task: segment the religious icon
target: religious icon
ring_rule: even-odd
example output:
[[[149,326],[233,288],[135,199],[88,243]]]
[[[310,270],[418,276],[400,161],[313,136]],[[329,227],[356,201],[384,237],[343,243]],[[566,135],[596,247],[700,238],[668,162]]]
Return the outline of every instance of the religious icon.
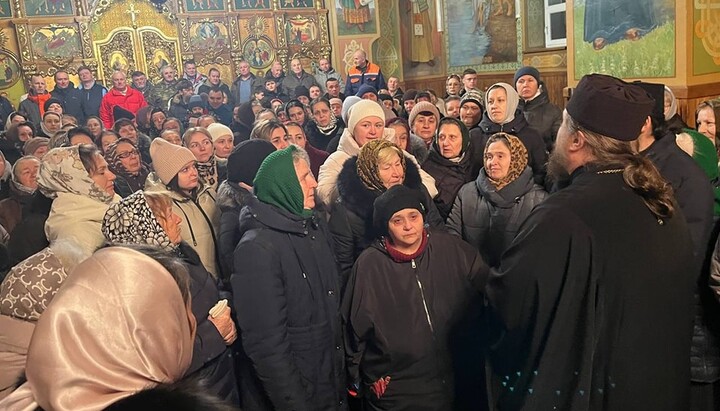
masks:
[[[50,25],[36,29],[31,36],[32,47],[37,57],[45,58],[50,57],[58,57],[69,58],[74,56],[81,55],[81,48],[78,30],[74,27],[55,25]]]
[[[274,50],[269,41],[263,38],[258,39],[248,39],[243,47],[243,55],[252,68],[264,68],[270,65],[270,63],[275,59]]]
[[[24,4],[27,17],[42,16],[74,15],[74,13],[71,0],[25,0]]]
[[[0,51],[0,89],[6,89],[11,87],[20,79],[20,67],[15,57],[11,54],[5,51]]]
[[[109,61],[110,62],[109,66],[112,70],[127,71],[128,67],[128,62],[126,58],[123,53],[117,51],[110,54]]]
[[[170,60],[167,55],[165,51],[161,49],[158,49],[154,51],[152,60],[153,66],[157,68],[158,72],[164,67],[170,64]]]

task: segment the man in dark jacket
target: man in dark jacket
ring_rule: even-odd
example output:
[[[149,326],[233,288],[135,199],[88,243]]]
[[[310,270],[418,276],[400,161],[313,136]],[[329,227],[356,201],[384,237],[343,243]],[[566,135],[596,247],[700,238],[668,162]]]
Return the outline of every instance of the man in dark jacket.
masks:
[[[221,80],[221,73],[217,68],[213,67],[208,71],[208,79],[198,89],[198,94],[209,93],[211,89],[215,88],[219,88],[227,99],[227,104],[232,107],[236,100],[231,92],[230,87]]]
[[[231,277],[235,310],[242,335],[243,348],[254,366],[250,373],[263,388],[254,392],[242,392],[242,398],[248,409],[305,410],[341,410],[347,407],[345,400],[342,337],[340,328],[338,275],[323,217],[315,215],[314,190],[317,184],[310,170],[308,155],[294,144],[285,149],[273,152],[263,161],[254,180],[255,198],[242,210],[240,217],[240,229],[244,234],[234,253],[234,271]],[[257,406],[247,406],[247,402],[257,403]]]
[[[145,99],[149,102],[151,97],[154,86],[151,81],[147,78],[146,74],[140,71],[135,71],[131,73],[131,87],[138,91],[142,93]]]
[[[84,118],[91,116],[99,116],[99,112],[102,100],[105,95],[109,90],[101,84],[96,82],[93,72],[88,66],[80,66],[77,71],[81,82],[78,88],[82,97],[82,103]]]
[[[5,125],[7,120],[11,113],[15,112],[15,109],[9,99],[3,96],[0,96],[0,131],[5,131]]]
[[[218,122],[229,127],[233,119],[233,115],[231,106],[223,103],[223,90],[217,87],[213,87],[207,92],[208,100],[208,112],[214,116]]]
[[[240,74],[233,82],[231,90],[232,94],[227,97],[238,104],[250,101],[253,97],[254,88],[260,83],[257,82],[256,77],[250,70],[249,62],[245,61],[241,61],[238,67]]]
[[[297,91],[298,86],[304,86],[309,90],[312,85],[319,85],[316,80],[315,77],[307,73],[303,68],[301,61],[297,58],[291,60],[291,73],[284,78],[283,83],[283,91],[291,98],[298,98]]]
[[[78,90],[70,80],[67,72],[62,70],[55,73],[54,77],[55,83],[55,87],[51,92],[52,97],[61,101],[64,109],[63,113],[73,116],[78,120],[79,124],[84,124],[85,117],[82,105],[82,96],[80,90]]]
[[[541,135],[545,143],[548,152],[552,151],[559,127],[562,122],[562,111],[556,106],[550,103],[548,95],[540,78],[540,72],[534,67],[528,65],[517,70],[515,74],[513,83],[520,97],[519,107],[522,111],[529,125]]]
[[[669,410],[689,409],[689,364],[692,294],[695,277],[686,269],[693,264],[692,246],[686,222],[664,180],[647,159],[634,155],[629,142],[636,139],[655,103],[643,89],[609,76],[594,74],[582,78],[567,106],[550,163],[551,173],[567,180],[566,188],[550,196],[533,210],[496,269],[492,270],[486,289],[489,304],[494,313],[494,330],[503,336],[491,353],[495,393],[494,404],[497,409],[628,410],[636,409]]]

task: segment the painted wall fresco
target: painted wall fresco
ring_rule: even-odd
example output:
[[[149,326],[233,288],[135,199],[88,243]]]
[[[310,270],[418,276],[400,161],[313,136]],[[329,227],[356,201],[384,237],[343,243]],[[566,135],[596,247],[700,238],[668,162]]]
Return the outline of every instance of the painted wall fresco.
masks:
[[[446,51],[448,59],[448,71],[459,71],[470,66],[480,71],[513,70],[518,66],[520,27],[515,17],[515,2],[510,0],[447,0],[445,13],[446,23]]]
[[[428,0],[399,0],[400,33],[402,48],[402,69],[406,77],[413,77],[434,76],[443,74],[445,69],[444,58],[441,46],[442,39],[440,34],[437,30],[436,13],[436,2]]]
[[[25,15],[29,17],[44,16],[66,16],[74,14],[73,8],[71,0],[24,0],[25,11]]]
[[[82,53],[79,35],[77,29],[74,27],[59,25],[49,25],[35,29],[31,36],[32,46],[36,57],[43,58],[71,58]]]
[[[0,18],[7,18],[12,17],[12,11],[11,7],[10,2],[9,0],[0,0]]]
[[[693,0],[693,17],[694,27],[693,48],[692,52],[693,58],[693,74],[696,75],[708,74],[720,72],[720,0]]]
[[[270,10],[270,0],[235,0],[234,6],[236,10],[253,10],[251,9],[260,10]]]
[[[576,0],[572,11],[574,23],[572,30],[574,36],[575,78],[579,79],[585,74],[593,72],[610,74],[622,78],[636,78],[673,77],[675,73],[675,15],[674,0],[654,0]]]
[[[339,36],[360,35],[374,34],[377,33],[377,20],[375,14],[375,0],[328,0],[327,3],[335,3],[336,20],[338,23],[337,32]]]
[[[0,51],[0,90],[4,90],[12,87],[21,77],[20,68],[17,58],[13,55],[5,51]]]

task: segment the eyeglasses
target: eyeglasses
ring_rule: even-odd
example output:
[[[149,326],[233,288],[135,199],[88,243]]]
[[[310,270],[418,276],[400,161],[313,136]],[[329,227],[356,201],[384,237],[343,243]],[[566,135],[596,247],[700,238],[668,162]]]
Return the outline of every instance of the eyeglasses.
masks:
[[[128,158],[132,156],[138,156],[139,154],[138,150],[136,149],[131,150],[131,151],[118,154],[117,157],[121,159],[125,159]]]

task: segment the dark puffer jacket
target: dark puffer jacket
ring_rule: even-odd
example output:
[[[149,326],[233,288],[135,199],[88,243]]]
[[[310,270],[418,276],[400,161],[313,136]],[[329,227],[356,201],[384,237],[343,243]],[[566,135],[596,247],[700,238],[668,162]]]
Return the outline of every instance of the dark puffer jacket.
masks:
[[[468,147],[462,159],[457,163],[444,158],[433,146],[428,155],[427,159],[422,163],[422,168],[435,179],[435,184],[439,194],[433,199],[441,216],[443,221],[447,221],[460,188],[467,183],[473,181],[478,176],[479,170],[482,166],[482,161],[476,161],[472,155],[472,147]]]
[[[521,98],[519,103],[519,107],[529,125],[540,134],[544,142],[548,152],[552,151],[559,128],[562,122],[562,110],[550,102],[547,93],[542,85],[541,93],[536,97],[530,101],[526,101]]]
[[[538,132],[531,128],[520,110],[516,110],[514,119],[508,123],[501,125],[491,121],[485,111],[478,128],[472,129],[470,131],[471,144],[473,145],[473,155],[475,159],[482,159],[486,143],[490,136],[498,132],[504,132],[512,135],[518,137],[525,146],[528,153],[528,164],[532,169],[535,182],[541,185],[545,185],[546,167],[548,155],[542,138]]]
[[[334,130],[328,134],[324,134],[319,130],[315,121],[311,120],[306,123],[304,127],[308,142],[314,147],[320,150],[327,152],[330,141],[337,136],[338,138],[342,135],[345,128],[342,123],[342,121],[338,121]]]
[[[338,275],[324,219],[315,217],[305,219],[253,198],[240,214],[240,229],[244,234],[234,253],[234,270],[231,281],[234,297],[234,307],[241,333],[243,349],[251,361],[252,369],[240,371],[242,376],[249,375],[257,384],[243,384],[243,409],[278,410],[346,410],[342,341],[339,310]]]
[[[396,262],[381,242],[376,242],[361,255],[354,268],[343,302],[342,312],[347,325],[345,350],[350,382],[358,385],[367,410],[484,410],[484,377],[482,311],[482,292],[489,270],[476,251],[469,245],[445,233],[430,231],[426,248],[412,261]],[[370,391],[371,384],[386,375],[391,378],[384,395],[380,398]]]
[[[198,255],[187,243],[181,242],[176,252],[183,260],[190,276],[190,289],[192,297],[192,310],[197,322],[197,329],[194,344],[192,361],[185,378],[201,378],[205,380],[207,392],[235,406],[239,405],[239,396],[236,383],[232,351],[226,344],[214,324],[208,320],[208,312],[221,298],[228,298],[230,295],[221,295],[218,283],[203,266]]]
[[[254,197],[253,193],[241,187],[237,184],[226,180],[220,184],[217,193],[216,204],[220,214],[219,222],[218,243],[218,251],[220,255],[221,272],[229,274],[233,272],[233,253],[243,234],[239,228],[240,223],[239,218],[242,208]]]
[[[333,208],[329,222],[329,227],[334,245],[335,257],[339,265],[341,276],[340,289],[344,290],[353,265],[361,253],[374,242],[377,236],[373,227],[373,206],[375,199],[383,193],[367,188],[357,175],[357,156],[353,156],[345,162],[339,175],[337,184],[339,196]],[[403,185],[410,188],[421,190],[425,193],[429,207],[426,221],[431,227],[440,229],[444,227],[444,222],[423,185],[417,166],[411,161],[406,161],[406,173]]]
[[[515,180],[497,192],[482,168],[476,180],[463,186],[460,190],[447,223],[448,232],[459,236],[479,250],[485,262],[492,267],[499,263],[501,255],[513,240],[519,229],[534,207],[545,199],[547,195],[543,188],[533,182],[531,169],[527,166],[523,173]]]

